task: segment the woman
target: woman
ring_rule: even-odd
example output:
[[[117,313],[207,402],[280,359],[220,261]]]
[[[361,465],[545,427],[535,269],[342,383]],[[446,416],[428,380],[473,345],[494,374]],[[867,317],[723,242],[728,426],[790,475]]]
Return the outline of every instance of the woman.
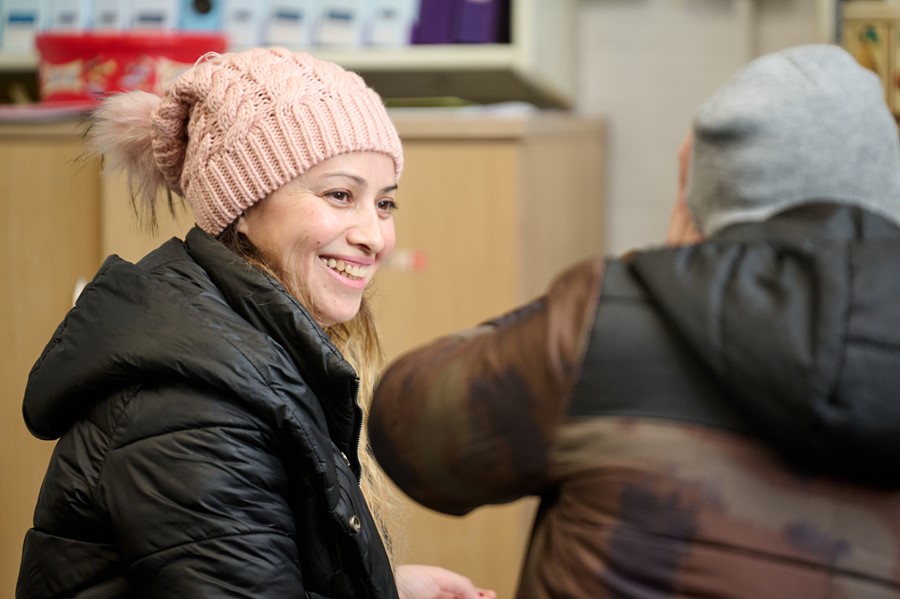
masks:
[[[379,97],[356,75],[305,54],[278,49],[256,49],[206,57],[179,78],[163,97],[135,91],[110,97],[94,114],[88,148],[128,172],[150,226],[155,225],[155,202],[161,188],[185,197],[198,223],[182,240],[172,239],[134,265],[110,256],[64,320],[30,374],[23,407],[26,423],[37,437],[59,440],[38,501],[33,528],[26,536],[16,596],[167,597],[398,597],[491,597],[457,574],[431,566],[399,566],[395,576],[382,539],[386,503],[361,446],[362,412],[380,363],[380,348],[364,292],[394,245],[394,196],[403,163],[401,143]],[[362,478],[374,509],[371,514],[359,486]]]

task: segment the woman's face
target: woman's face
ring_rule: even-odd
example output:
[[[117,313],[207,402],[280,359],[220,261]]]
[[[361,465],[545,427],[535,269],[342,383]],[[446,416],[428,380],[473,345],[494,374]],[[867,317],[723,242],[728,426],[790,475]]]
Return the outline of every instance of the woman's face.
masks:
[[[358,312],[364,291],[382,262],[395,247],[395,232],[392,212],[396,207],[394,195],[397,188],[393,160],[385,154],[373,152],[357,152],[337,156],[321,162],[247,210],[236,222],[237,231],[245,235],[269,260],[273,260],[305,292],[318,321],[324,327],[348,321]]]

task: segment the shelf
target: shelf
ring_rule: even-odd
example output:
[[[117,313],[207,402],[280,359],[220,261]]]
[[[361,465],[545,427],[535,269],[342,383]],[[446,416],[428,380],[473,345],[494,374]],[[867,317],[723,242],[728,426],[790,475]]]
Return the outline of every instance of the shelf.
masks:
[[[489,44],[473,45],[422,45],[391,48],[372,47],[356,48],[337,48],[317,47],[301,49],[322,58],[336,62],[351,70],[384,71],[398,70],[403,71],[416,70],[425,68],[442,71],[455,70],[499,69],[508,67],[513,64],[515,53],[514,47],[508,44]],[[0,52],[0,68],[7,70],[33,70],[37,68],[38,58],[35,53],[8,53]]]
[[[542,79],[540,72],[522,66],[517,48],[510,45],[436,46],[396,48],[377,48],[356,49],[312,48],[306,50],[320,58],[332,61],[358,73],[385,98],[456,97],[476,103],[515,101],[529,102],[539,107],[568,108],[571,103],[570,92],[552,81]],[[0,52],[0,70],[11,72],[36,71],[38,60],[35,55],[5,55]]]
[[[37,55],[33,53],[6,53],[0,52],[0,70],[8,72],[18,72],[33,71],[37,69],[38,59]]]
[[[420,45],[390,48],[369,47],[363,48],[336,48],[316,47],[305,50],[318,57],[336,62],[349,69],[379,72],[388,71],[412,71],[426,69],[442,71],[462,70],[497,69],[512,67],[515,59],[515,48],[508,44],[463,45]]]
[[[531,103],[539,107],[570,108],[574,100],[575,86],[575,44],[571,34],[577,27],[578,0],[512,0],[511,44],[497,44],[414,45],[398,47],[366,47],[356,48],[312,47],[305,50],[321,58],[332,61],[358,73],[386,99],[455,97],[478,103],[518,101]],[[0,51],[0,71],[36,71],[38,61],[35,55],[5,55]]]

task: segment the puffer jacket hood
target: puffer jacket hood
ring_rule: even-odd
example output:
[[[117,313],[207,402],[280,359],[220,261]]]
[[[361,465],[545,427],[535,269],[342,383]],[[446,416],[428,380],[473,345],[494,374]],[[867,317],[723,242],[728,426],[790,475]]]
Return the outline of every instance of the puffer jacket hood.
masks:
[[[700,359],[713,371],[729,398],[793,462],[813,469],[885,484],[900,483],[900,474],[889,466],[900,459],[900,391],[896,356],[900,348],[900,289],[900,229],[886,220],[858,208],[816,203],[791,210],[763,223],[735,225],[697,246],[638,253],[631,260],[633,270],[666,317]]]
[[[55,333],[29,375],[23,406],[25,422],[35,437],[57,439],[99,399],[119,385],[177,379],[202,380],[219,391],[253,401],[262,384],[268,389],[272,381],[283,381],[284,388],[272,390],[299,408],[310,395],[296,392],[309,386],[319,397],[355,397],[357,381],[353,368],[343,359],[308,313],[273,280],[250,268],[238,269],[222,267],[237,259],[229,250],[195,227],[183,243],[173,239],[135,266],[114,256],[107,260]],[[329,429],[349,430],[358,416],[352,403],[323,402],[321,408],[326,411]],[[223,309],[210,311],[208,301],[191,302],[192,297],[202,297]],[[296,347],[315,348],[300,355],[291,354]],[[166,268],[162,277],[151,273],[164,264]],[[292,373],[291,363],[302,373],[302,380]],[[223,369],[220,364],[238,364],[236,369]],[[320,407],[308,406],[313,417]],[[268,317],[259,314],[263,306]]]

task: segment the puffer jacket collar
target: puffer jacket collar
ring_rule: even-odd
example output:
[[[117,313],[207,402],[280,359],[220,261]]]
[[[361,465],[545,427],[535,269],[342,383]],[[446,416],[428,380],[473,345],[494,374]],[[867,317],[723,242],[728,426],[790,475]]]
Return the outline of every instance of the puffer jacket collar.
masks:
[[[204,270],[234,310],[254,327],[268,335],[287,352],[307,383],[319,398],[357,398],[359,383],[356,372],[333,345],[328,337],[303,306],[292,296],[288,294],[280,283],[247,264],[220,243],[195,226],[186,236],[185,243],[189,253]],[[326,415],[330,435],[341,451],[350,458],[355,472],[359,474],[359,464],[352,446],[357,442],[362,415],[357,402],[335,401],[322,401],[322,408]]]

